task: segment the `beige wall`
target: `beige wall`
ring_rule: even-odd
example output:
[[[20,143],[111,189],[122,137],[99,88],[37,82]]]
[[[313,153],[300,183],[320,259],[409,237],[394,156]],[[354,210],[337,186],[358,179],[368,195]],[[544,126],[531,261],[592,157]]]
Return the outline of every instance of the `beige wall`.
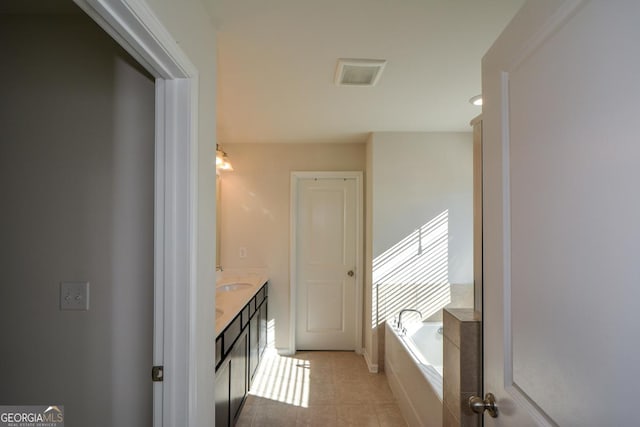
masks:
[[[198,175],[197,179],[198,195],[197,251],[196,270],[198,287],[195,310],[196,332],[195,330],[196,364],[189,367],[196,385],[193,391],[192,414],[194,425],[211,425],[214,415],[214,365],[215,307],[215,272],[216,212],[215,187],[216,99],[216,34],[206,9],[200,0],[145,0],[150,7],[197,69],[199,78],[198,119]],[[178,414],[178,418],[187,419],[188,414]]]
[[[269,318],[275,321],[275,346],[285,350],[289,344],[289,256],[290,234],[290,171],[362,171],[365,167],[365,144],[230,144],[223,147],[234,167],[234,172],[222,172],[222,255],[221,260],[223,268],[256,267],[267,267],[271,283],[270,293]],[[246,248],[246,258],[239,258],[240,247]]]

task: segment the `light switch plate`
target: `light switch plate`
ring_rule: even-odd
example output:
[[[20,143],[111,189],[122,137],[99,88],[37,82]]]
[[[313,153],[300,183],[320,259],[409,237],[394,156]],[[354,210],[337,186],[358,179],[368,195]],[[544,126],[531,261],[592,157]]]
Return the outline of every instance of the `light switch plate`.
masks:
[[[74,311],[89,311],[89,282],[60,282],[60,310],[67,311],[69,310]]]

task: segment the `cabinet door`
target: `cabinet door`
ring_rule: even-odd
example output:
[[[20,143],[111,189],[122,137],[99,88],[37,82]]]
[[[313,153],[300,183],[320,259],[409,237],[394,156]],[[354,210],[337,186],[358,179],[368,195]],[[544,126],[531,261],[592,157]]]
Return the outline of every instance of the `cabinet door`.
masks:
[[[230,406],[229,408],[230,400],[230,365],[228,359],[218,369],[215,376],[215,427],[230,427]]]
[[[247,392],[247,383],[248,379],[247,368],[248,335],[246,330],[240,337],[233,347],[229,356],[230,362],[230,414],[233,419],[237,417]]]
[[[259,360],[259,313],[255,313],[253,317],[251,318],[249,326],[249,366],[250,386],[258,366]]]
[[[267,345],[267,317],[268,297],[263,303],[259,311],[259,353],[261,357]]]

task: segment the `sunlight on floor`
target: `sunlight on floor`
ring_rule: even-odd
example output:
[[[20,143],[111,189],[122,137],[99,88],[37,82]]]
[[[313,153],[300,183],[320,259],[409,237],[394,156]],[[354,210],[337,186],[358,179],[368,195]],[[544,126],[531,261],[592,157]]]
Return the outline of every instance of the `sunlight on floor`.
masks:
[[[362,356],[350,351],[301,351],[292,356],[280,356],[274,346],[275,320],[271,319],[267,324],[267,346],[235,427],[335,427],[360,426],[383,427],[407,427],[384,373],[370,373]]]
[[[267,347],[262,357],[259,368],[253,380],[250,394],[257,397],[301,407],[308,407],[309,399],[310,375],[312,367],[312,361],[294,357],[280,356],[274,347],[275,337],[275,324],[272,318],[267,325]]]
[[[384,374],[370,373],[362,356],[353,352],[327,351],[314,351],[299,352],[293,356],[279,356],[273,348],[265,350],[263,362],[257,373],[236,427],[336,427],[359,426],[382,427],[407,427]]]
[[[264,398],[296,406],[308,407],[309,397],[310,372],[312,368],[312,362],[308,360],[301,360],[290,357],[279,356],[275,349],[270,348],[265,351],[259,372],[257,373],[252,386],[251,394],[255,396]]]

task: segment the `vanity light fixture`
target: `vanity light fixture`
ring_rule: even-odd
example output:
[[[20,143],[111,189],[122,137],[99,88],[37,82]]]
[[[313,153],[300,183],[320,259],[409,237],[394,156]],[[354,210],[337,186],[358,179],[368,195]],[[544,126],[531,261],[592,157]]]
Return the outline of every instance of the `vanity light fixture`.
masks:
[[[233,171],[233,168],[231,164],[228,159],[227,153],[223,151],[220,145],[216,143],[216,170],[219,171],[221,170],[226,171]]]
[[[477,96],[473,96],[469,101],[472,105],[477,106],[482,106],[483,104],[483,102],[482,95],[475,95]]]

